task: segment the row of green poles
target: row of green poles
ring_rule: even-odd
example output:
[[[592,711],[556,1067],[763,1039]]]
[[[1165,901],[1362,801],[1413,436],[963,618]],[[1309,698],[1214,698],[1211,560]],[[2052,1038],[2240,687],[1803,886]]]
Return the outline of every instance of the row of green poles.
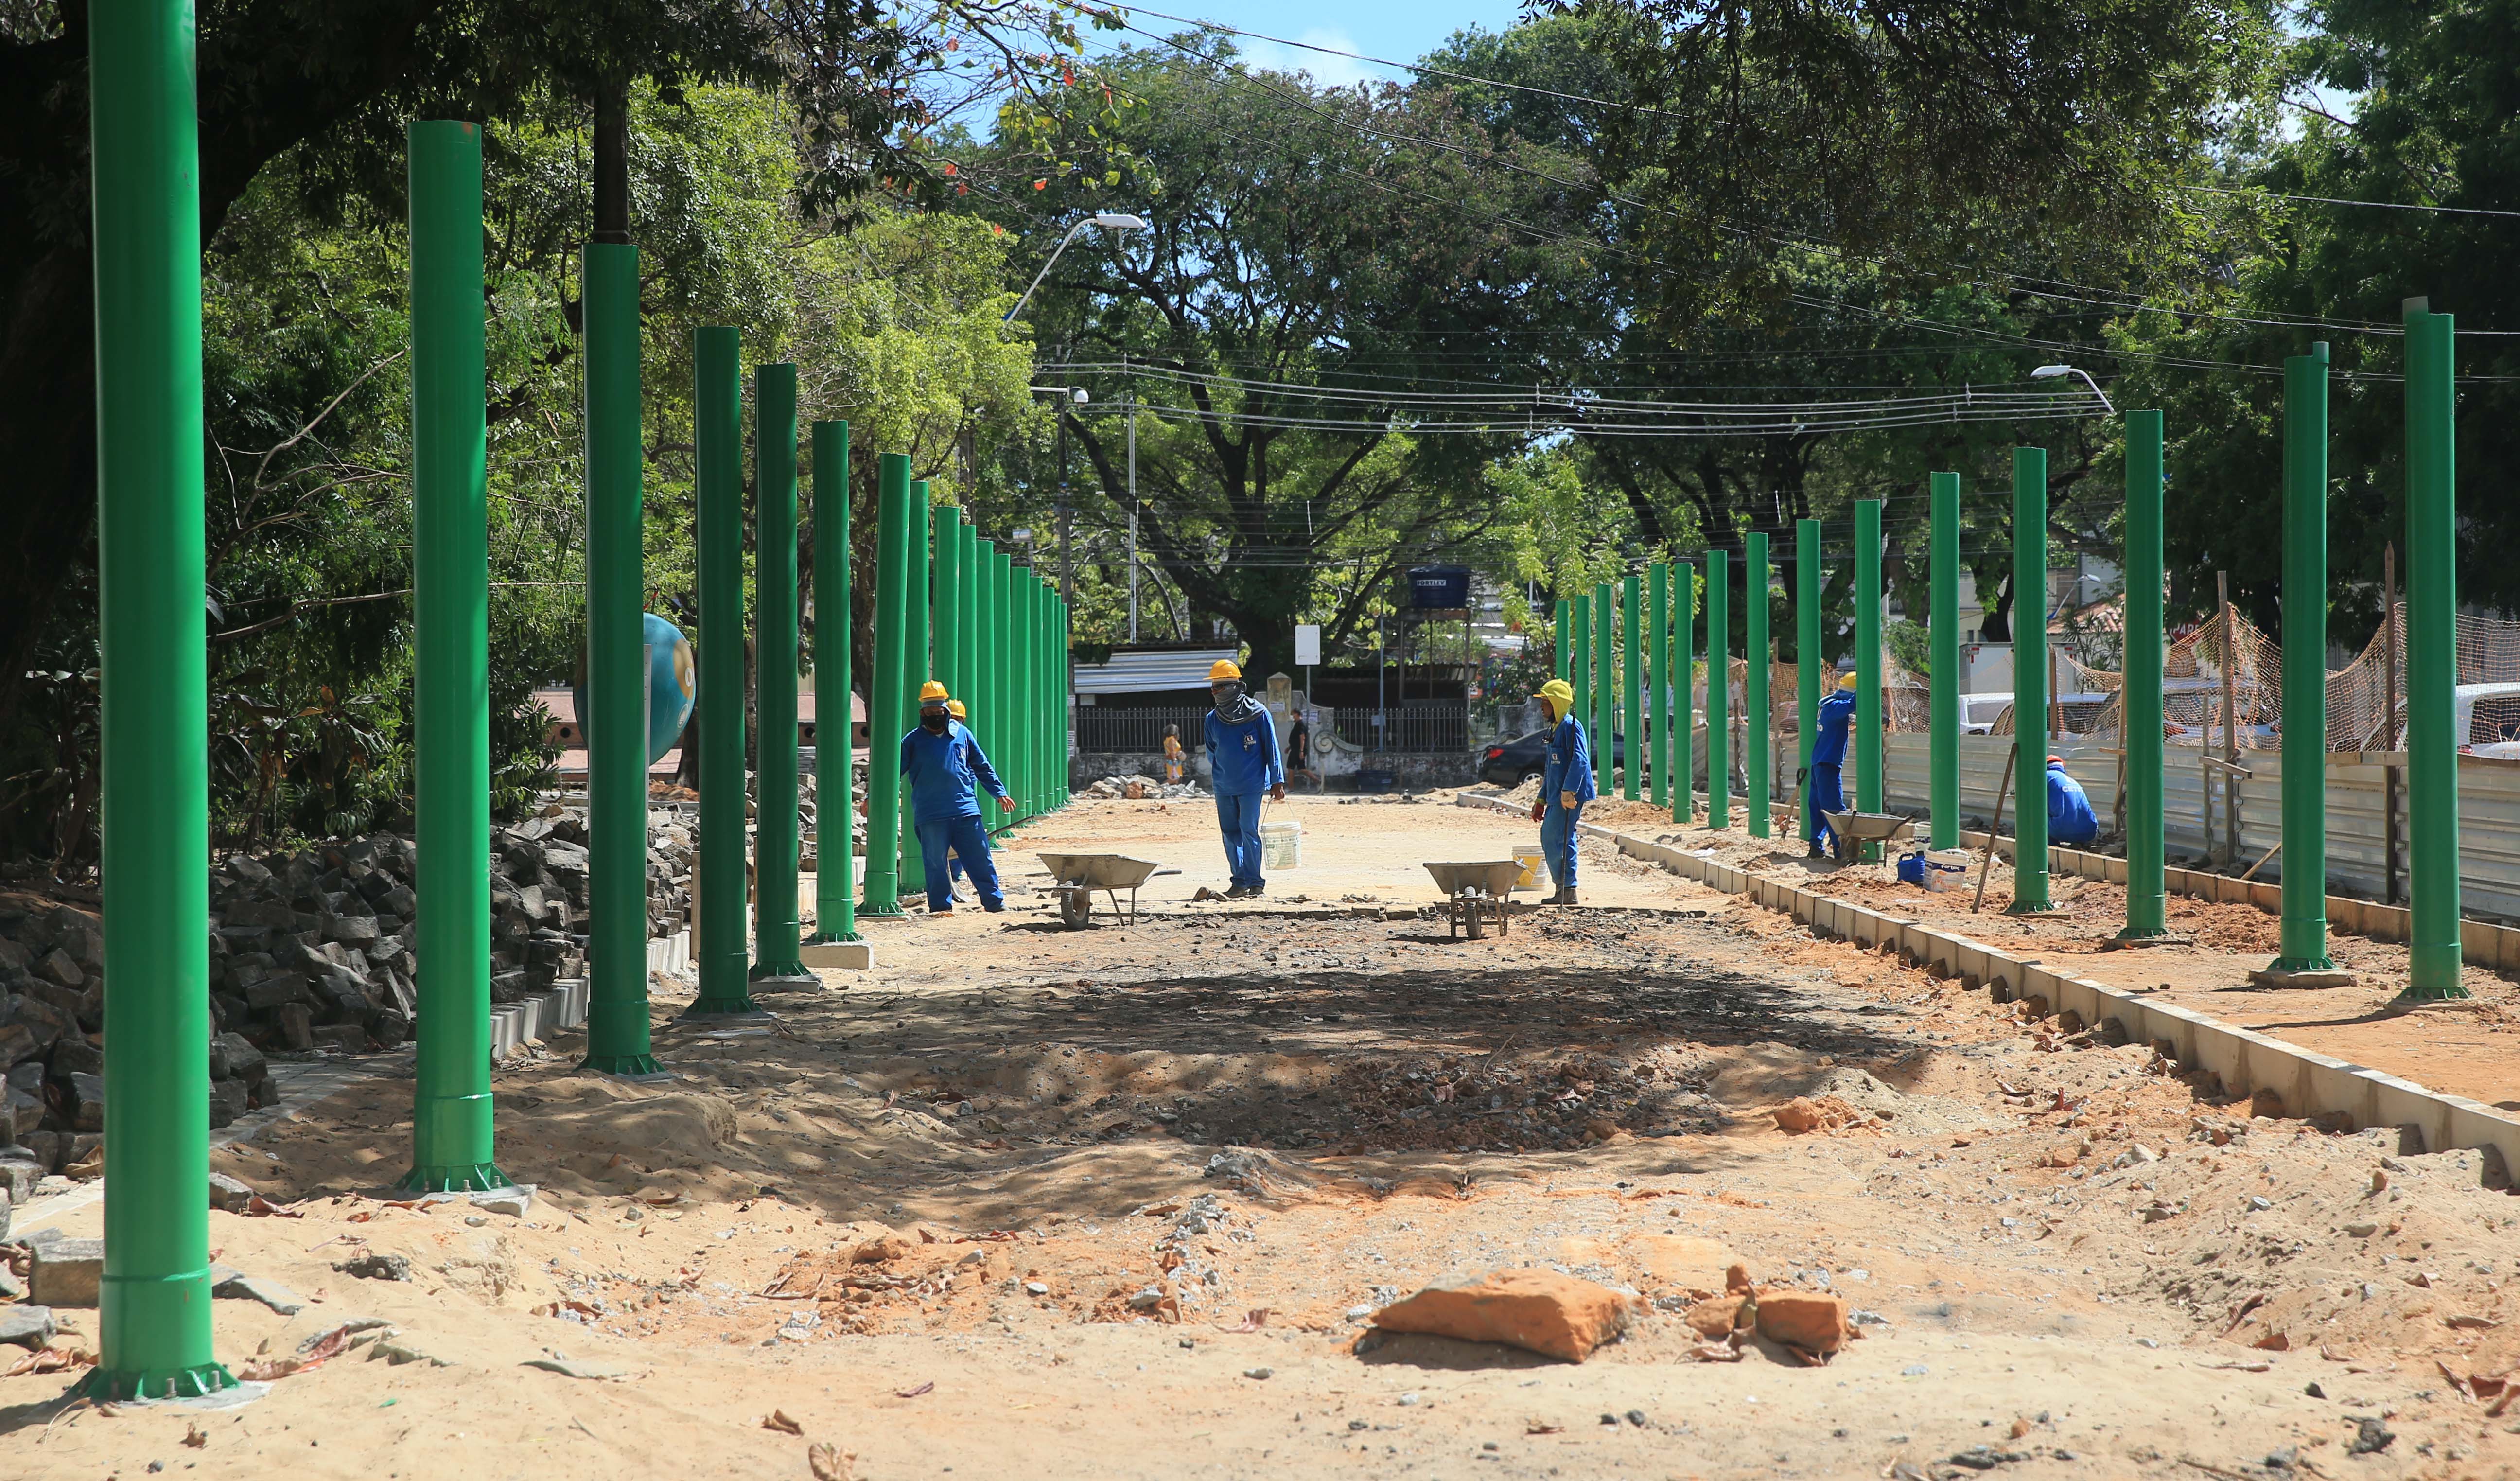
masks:
[[[798,590],[796,365],[779,362],[755,368],[755,631],[757,719],[754,950],[748,978],[764,985],[805,987],[819,980],[802,965],[798,888],[800,851],[798,732],[800,623]]]
[[[853,738],[851,681],[852,594],[850,585],[849,427],[845,421],[826,421],[813,424],[815,622],[814,651],[817,696],[817,834],[816,943],[856,942]]]
[[[1808,779],[1817,733],[1822,655],[1821,606],[1824,582],[1820,520],[1806,517],[1797,520],[1795,538],[1796,588],[1797,774],[1804,781],[1798,785],[1797,816],[1800,821],[1799,837],[1814,837]]]
[[[1731,768],[1729,672],[1730,651],[1729,631],[1730,602],[1727,553],[1719,549],[1706,552],[1707,712],[1708,827],[1719,830],[1730,827],[1730,774]]]
[[[1646,679],[1649,707],[1648,732],[1650,802],[1658,808],[1669,803],[1671,756],[1671,715],[1670,687],[1672,683],[1669,589],[1669,564],[1657,561],[1648,567],[1648,628],[1644,647],[1649,670]]]
[[[1623,721],[1627,751],[1621,796],[1632,801],[1641,798],[1642,775],[1645,770],[1647,748],[1642,717],[1642,693],[1641,612],[1641,578],[1632,572],[1622,579],[1621,593],[1623,672],[1622,676]]]
[[[1856,502],[1856,665],[1858,676],[1855,807],[1866,813],[1880,813],[1884,806],[1884,742],[1882,670],[1881,500],[1864,500]]]
[[[1673,821],[1685,824],[1694,819],[1692,762],[1693,700],[1691,692],[1694,663],[1693,632],[1695,601],[1694,569],[1686,562],[1675,562],[1672,568],[1673,616],[1670,672],[1674,706],[1669,746],[1673,786],[1671,802]]]
[[[1770,696],[1772,666],[1769,625],[1771,615],[1769,536],[1755,531],[1746,534],[1745,576],[1745,655],[1747,659],[1744,696],[1747,827],[1750,837],[1768,838],[1772,831],[1772,713]]]
[[[208,855],[202,407],[198,168],[193,7],[164,0],[97,0],[90,13],[101,657],[101,823],[108,1095],[112,1102],[98,1365],[79,1387],[92,1400],[201,1396],[235,1383],[213,1354],[204,1174],[207,1163],[208,921],[205,860]]]

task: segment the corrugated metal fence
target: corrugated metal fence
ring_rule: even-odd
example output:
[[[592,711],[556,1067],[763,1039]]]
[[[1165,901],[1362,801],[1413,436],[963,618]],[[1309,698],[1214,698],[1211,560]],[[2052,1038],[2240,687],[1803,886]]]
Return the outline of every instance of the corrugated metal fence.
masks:
[[[2465,914],[2520,918],[2520,765],[2503,759],[2462,756],[2458,764],[2462,899]],[[2329,887],[2379,898],[2384,894],[2383,773],[2380,765],[2330,763],[2326,786]],[[2252,774],[2238,784],[2241,870],[2280,842],[2281,760],[2273,751],[2243,751],[2243,763]],[[2165,811],[2168,845],[2174,854],[2201,855],[2206,849],[2204,787],[2197,746],[2166,746]],[[2109,749],[2115,738],[2062,739],[2050,746],[2085,789],[2108,835],[2117,805],[2119,758]],[[1960,737],[1962,815],[1982,820],[1991,816],[2009,742],[2006,738]],[[1889,807],[1902,812],[1926,806],[1928,798],[1928,738],[1901,733],[1888,738],[1885,787]],[[2399,794],[2401,900],[2406,887],[2406,804],[2402,773]],[[2213,841],[2219,850],[2225,832],[2218,785]],[[2259,878],[2276,877],[2282,862],[2279,856],[2261,869]]]

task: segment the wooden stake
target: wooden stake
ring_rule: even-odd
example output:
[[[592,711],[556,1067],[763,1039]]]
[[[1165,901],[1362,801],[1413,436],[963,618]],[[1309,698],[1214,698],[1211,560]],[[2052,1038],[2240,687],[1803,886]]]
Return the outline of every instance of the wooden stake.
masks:
[[[1995,853],[2005,801],[2011,785],[2019,751],[2017,742],[2008,752],[1989,831],[1989,838],[1972,906],[1972,914],[1981,912],[1992,862]]]

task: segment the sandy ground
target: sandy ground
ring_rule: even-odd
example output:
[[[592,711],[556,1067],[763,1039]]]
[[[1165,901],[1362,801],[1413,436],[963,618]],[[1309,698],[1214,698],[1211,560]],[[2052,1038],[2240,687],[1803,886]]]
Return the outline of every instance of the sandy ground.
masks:
[[[2208,903],[2174,894],[2167,901],[2168,925],[2183,940],[2131,950],[2116,949],[2108,939],[2125,924],[2125,887],[2064,875],[2050,875],[2050,915],[2024,919],[2003,914],[2014,898],[2011,868],[1998,859],[1989,875],[1983,911],[1971,911],[1981,856],[1955,852],[1940,857],[1968,862],[1961,890],[1934,894],[1898,881],[1890,867],[1806,859],[1802,848],[1750,838],[1737,815],[1729,830],[1678,826],[1648,804],[1618,801],[1587,808],[1586,821],[1690,848],[1864,906],[1952,929],[2005,951],[2038,950],[2042,960],[2112,986],[2160,993],[2168,1000],[2311,1049],[2508,1109],[2520,1109],[2520,1083],[2511,1066],[2520,1046],[2520,1002],[2509,979],[2472,965],[2462,974],[2470,1000],[2399,1011],[2390,1005],[2408,983],[2406,947],[2330,930],[2330,956],[2356,978],[2351,986],[2310,990],[2269,990],[2250,983],[2247,973],[2272,962],[2279,947],[2279,920],[2249,905]]]
[[[1448,940],[1419,859],[1500,857],[1530,826],[1451,806],[1302,798],[1306,863],[1253,904],[1189,905],[1223,874],[1209,812],[1186,804],[1085,803],[1009,841],[1014,911],[868,923],[881,966],[778,999],[771,1022],[681,1026],[673,991],[656,1001],[662,1085],[578,1074],[573,1040],[498,1073],[501,1163],[543,1191],[521,1219],[384,1195],[408,1155],[409,1081],[356,1085],[218,1158],[287,1213],[210,1216],[218,1259],[306,1296],[298,1316],[219,1301],[218,1350],[232,1366],[284,1355],[354,1316],[385,1319],[396,1363],[346,1352],[226,1413],[63,1406],[64,1373],[0,1378],[0,1447],[8,1476],[108,1478],[157,1470],[346,1477],[814,1476],[813,1447],[851,1477],[1511,1476],[2520,1476],[2520,1414],[2504,1416],[2520,1212],[2474,1153],[2416,1152],[2385,1130],[2339,1137],[2205,1100],[2138,1048],[2062,1048],[1952,985],[1587,844],[1584,908],[1519,911],[1506,939]],[[1520,1265],[1551,1267],[1634,1289],[1651,1305],[1630,1335],[1580,1366],[1429,1336],[1357,1348],[1372,1309],[1436,1279]],[[1702,1363],[1676,1312],[1705,1253],[1720,1240],[1766,1285],[1838,1290],[1863,1312],[1863,1338],[1821,1369],[1758,1344],[1737,1364]],[[1056,927],[1030,850],[1102,846],[1171,863],[1136,926]],[[1846,1125],[1788,1137],[1770,1112],[1792,1096],[1824,1097]],[[408,1258],[412,1281],[358,1279],[336,1268],[369,1252]],[[93,1206],[54,1222],[93,1234]]]

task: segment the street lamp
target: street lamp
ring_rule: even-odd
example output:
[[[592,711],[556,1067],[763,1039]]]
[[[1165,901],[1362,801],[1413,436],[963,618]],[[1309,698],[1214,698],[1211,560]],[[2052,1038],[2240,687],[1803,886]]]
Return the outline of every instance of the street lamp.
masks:
[[[1010,322],[1020,312],[1066,246],[1089,225],[1116,232],[1150,229],[1150,223],[1141,216],[1123,212],[1098,212],[1069,228],[1018,301],[1004,317],[1004,322]]]
[[[2036,368],[2032,373],[2032,379],[2052,379],[2067,376],[2078,376],[2098,399],[2109,414],[2114,415],[2114,406],[2089,374],[2077,367],[2064,364],[2050,364]]]

